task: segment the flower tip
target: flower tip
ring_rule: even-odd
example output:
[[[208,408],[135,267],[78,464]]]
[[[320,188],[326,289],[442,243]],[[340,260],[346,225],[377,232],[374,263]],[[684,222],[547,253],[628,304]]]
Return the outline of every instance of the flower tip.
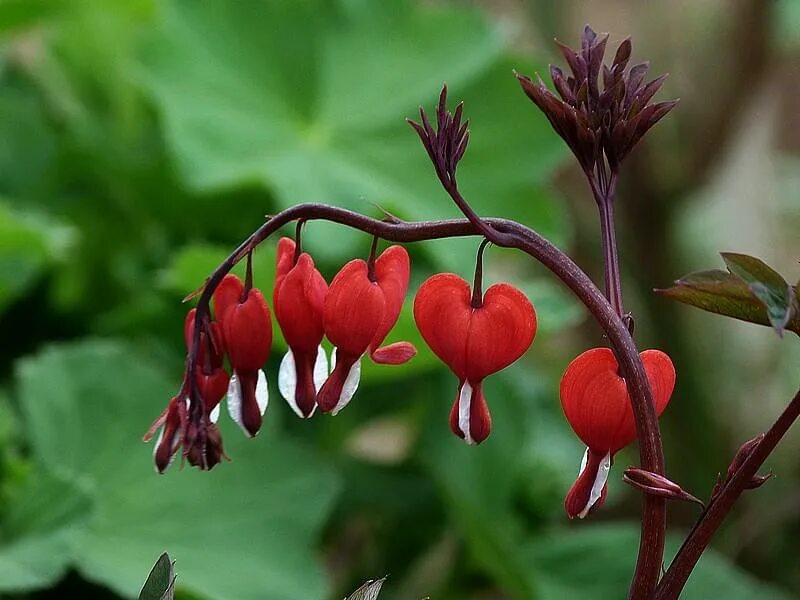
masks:
[[[407,362],[417,354],[417,350],[414,345],[409,342],[396,342],[370,351],[370,356],[373,362],[377,364],[400,365]]]

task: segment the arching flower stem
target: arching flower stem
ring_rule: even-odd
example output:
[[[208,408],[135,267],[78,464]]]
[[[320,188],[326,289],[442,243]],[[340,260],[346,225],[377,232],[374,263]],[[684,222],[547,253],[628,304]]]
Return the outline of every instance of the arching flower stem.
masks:
[[[463,203],[470,211],[468,219],[412,222],[388,222],[375,219],[344,209],[322,204],[300,204],[282,211],[263,224],[221,263],[208,279],[198,301],[193,347],[189,354],[187,371],[193,375],[202,318],[209,313],[209,302],[214,290],[222,279],[240,260],[281,227],[299,219],[335,222],[393,242],[413,242],[456,237],[482,235],[497,245],[516,248],[530,255],[551,271],[580,299],[604,331],[617,357],[631,397],[640,451],[640,467],[654,473],[663,474],[663,450],[651,393],[636,346],[627,328],[607,299],[586,274],[565,254],[533,230],[513,220],[499,219],[480,219],[455,189],[457,204]],[[645,494],[644,500],[639,556],[631,592],[631,598],[649,598],[658,581],[662,562],[666,524],[665,499]],[[194,391],[194,376],[188,379],[192,389],[190,414],[195,423],[204,423],[205,417],[199,397]]]

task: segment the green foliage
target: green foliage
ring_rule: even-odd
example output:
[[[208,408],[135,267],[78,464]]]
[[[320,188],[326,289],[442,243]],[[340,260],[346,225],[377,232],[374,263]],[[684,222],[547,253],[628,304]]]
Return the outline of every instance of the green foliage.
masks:
[[[678,280],[673,287],[658,292],[679,301],[711,312],[762,325],[771,325],[780,336],[786,328],[800,335],[800,304],[798,300],[798,286],[791,286],[780,274],[757,258],[741,254],[721,253],[729,272],[715,270],[693,273]]]
[[[429,273],[446,269],[470,278],[478,240],[465,239],[409,245],[413,268],[409,299],[388,341],[411,340],[421,353],[405,368],[364,365],[362,386],[350,407],[335,419],[317,416],[309,422],[296,421],[274,390],[263,434],[248,441],[222,417],[225,448],[232,459],[206,474],[174,465],[165,477],[156,476],[141,435],[178,387],[184,354],[182,324],[188,304],[180,304],[224,257],[269,215],[298,202],[322,201],[381,217],[383,209],[406,219],[458,217],[405,118],[416,118],[418,106],[433,107],[443,81],[470,119],[471,145],[459,169],[460,188],[479,213],[519,219],[562,246],[570,239],[567,212],[551,189],[556,168],[567,154],[548,124],[523,97],[511,71],[540,72],[550,56],[523,59],[510,50],[508,31],[477,10],[455,3],[348,0],[244,0],[232,2],[130,0],[0,1],[0,333],[3,340],[0,391],[0,593],[69,593],[60,582],[71,570],[86,596],[135,598],[149,567],[165,551],[176,561],[178,598],[341,598],[367,578],[393,573],[380,600],[393,600],[428,568],[432,585],[418,588],[445,600],[505,595],[511,598],[624,596],[638,539],[633,525],[565,527],[560,503],[577,470],[582,449],[565,423],[557,403],[557,381],[572,349],[564,332],[585,315],[576,301],[527,259],[496,247],[487,253],[486,283],[511,280],[531,297],[539,318],[538,339],[529,357],[485,383],[495,432],[480,448],[467,448],[446,426],[457,383],[421,341],[411,314],[411,295]],[[365,256],[371,240],[335,225],[311,221],[303,240],[328,280],[350,257]],[[712,553],[690,583],[686,594],[781,597]],[[276,249],[271,239],[255,255],[256,283],[270,296]],[[636,497],[613,480],[607,506],[617,514],[635,516]],[[399,448],[392,457],[353,448],[374,427],[381,445]],[[759,315],[767,316],[744,282],[735,289]],[[269,372],[273,379],[284,343],[277,328]],[[434,569],[425,563],[444,541],[451,554]]]
[[[566,600],[591,597],[601,600],[625,597],[635,562],[638,543],[638,529],[635,525],[610,523],[601,525],[583,525],[576,531],[557,529],[533,540],[522,549],[521,555],[536,565],[541,585],[539,598]],[[755,581],[750,577],[735,569],[719,554],[710,549],[702,558],[680,597],[689,600],[701,600],[711,597],[723,597],[732,600],[744,600],[755,597],[773,600],[788,600],[788,596],[780,591]],[[668,542],[667,560],[678,548],[680,541],[676,535]]]
[[[52,348],[22,362],[18,370],[19,400],[31,448],[34,474],[10,498],[11,509],[1,524],[8,541],[0,552],[1,565],[10,573],[15,562],[26,567],[13,577],[2,577],[0,584],[5,591],[34,588],[51,583],[69,566],[74,566],[88,579],[100,582],[126,597],[134,597],[153,558],[166,548],[178,560],[181,572],[180,587],[207,598],[321,598],[327,585],[309,550],[337,490],[336,477],[309,452],[284,439],[273,427],[255,441],[243,440],[233,426],[222,426],[230,461],[209,474],[175,468],[166,476],[154,475],[150,458],[151,449],[140,442],[148,416],[157,416],[176,384],[146,358],[125,344],[90,340],[76,345]]]
[[[163,25],[146,52],[141,78],[162,113],[168,140],[184,179],[197,190],[216,190],[248,181],[262,183],[274,192],[279,209],[304,201],[326,201],[359,211],[375,212],[375,204],[403,218],[416,219],[456,216],[454,208],[445,200],[419,141],[402,119],[416,116],[417,106],[433,104],[442,81],[447,81],[455,98],[463,98],[472,121],[473,140],[462,167],[464,187],[478,210],[522,218],[550,232],[556,229],[551,202],[540,190],[546,176],[563,152],[545,125],[519,97],[510,69],[529,66],[503,59],[500,35],[476,12],[441,8],[411,9],[404,1],[395,0],[373,4],[338,2],[240,2],[218,5],[174,2],[167,5]],[[332,227],[316,227],[306,242],[312,250],[340,259],[353,253],[357,235]],[[463,267],[463,241],[438,243],[449,265]],[[507,161],[495,150],[500,147],[515,161]]]

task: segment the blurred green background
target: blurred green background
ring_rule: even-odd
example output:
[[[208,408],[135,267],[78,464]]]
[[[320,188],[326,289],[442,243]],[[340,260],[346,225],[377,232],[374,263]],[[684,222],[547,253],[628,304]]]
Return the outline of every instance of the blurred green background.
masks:
[[[226,418],[221,425],[231,459],[208,474],[176,467],[157,477],[140,436],[179,386],[183,356],[181,299],[267,215],[298,202],[322,201],[380,216],[379,206],[407,220],[456,216],[405,117],[433,104],[444,80],[471,120],[472,143],[460,169],[462,190],[481,214],[517,218],[551,238],[598,278],[601,268],[595,206],[563,145],[518,87],[511,68],[529,74],[559,60],[552,37],[574,44],[584,23],[611,33],[612,45],[632,34],[635,60],[651,59],[653,75],[671,72],[660,98],[681,97],[681,104],[630,157],[623,171],[618,210],[626,300],[636,317],[639,344],[668,350],[678,369],[678,386],[663,421],[669,476],[704,499],[739,444],[767,426],[798,386],[799,341],[669,302],[650,293],[693,269],[720,267],[719,249],[753,253],[797,281],[800,216],[800,69],[800,1],[682,0],[642,5],[634,0],[332,1],[1,0],[0,14],[0,596],[14,598],[133,598],[163,549],[177,561],[179,598],[299,600],[341,598],[364,580],[390,574],[381,600],[624,598],[638,543],[639,497],[619,481],[623,467],[636,462],[635,447],[618,455],[606,508],[583,523],[567,522],[562,499],[577,472],[582,449],[561,416],[556,387],[564,367],[580,350],[604,343],[598,329],[560,284],[527,258],[496,248],[487,253],[487,279],[512,281],[528,293],[540,314],[538,338],[525,358],[485,384],[494,420],[494,434],[479,448],[467,447],[450,433],[446,420],[456,389],[455,379],[426,351],[407,310],[388,341],[412,340],[422,351],[406,368],[368,367],[353,403],[338,417],[299,422],[274,390],[265,428],[256,440],[245,440]],[[793,430],[767,465],[779,475],[762,489],[744,495],[690,581],[684,598],[788,598],[800,595],[800,432]],[[303,238],[327,278],[352,256],[365,256],[371,240],[335,226],[311,223]],[[476,239],[413,245],[412,291],[433,271],[452,270],[470,278]],[[670,506],[670,554],[697,515],[692,506]],[[275,248],[270,241],[256,256],[256,283],[270,291]],[[283,348],[278,338],[268,369],[273,385]]]

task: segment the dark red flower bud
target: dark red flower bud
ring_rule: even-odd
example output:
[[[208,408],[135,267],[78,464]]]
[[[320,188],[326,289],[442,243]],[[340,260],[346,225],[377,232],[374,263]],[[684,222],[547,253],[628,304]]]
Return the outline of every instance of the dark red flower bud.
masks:
[[[190,465],[195,466],[203,470],[210,470],[220,462],[222,457],[226,456],[223,449],[221,436],[216,425],[212,423],[207,423],[203,426],[198,426],[190,422],[187,427],[186,438],[184,442],[186,458]]]
[[[231,418],[238,423],[248,436],[254,436],[261,427],[262,417],[268,405],[268,391],[266,377],[261,368],[268,358],[272,341],[272,332],[270,312],[261,292],[255,288],[247,290],[235,276],[227,275],[213,295],[217,318],[221,323],[226,350],[234,373],[230,379],[228,391],[228,408]],[[239,298],[235,295],[238,290],[242,290]]]
[[[704,507],[704,503],[696,497],[687,492],[677,484],[663,476],[637,467],[630,467],[623,473],[623,481],[629,485],[645,493],[673,500],[692,502]]]
[[[219,414],[218,405],[227,392],[229,381],[229,374],[222,368],[223,358],[223,335],[218,322],[213,321],[201,330],[199,350],[196,359],[196,368],[195,373],[197,390],[202,398],[206,409],[206,414],[212,422],[216,422]],[[187,349],[191,349],[191,343],[193,338],[196,314],[196,309],[191,309],[187,315],[184,330]]]
[[[200,343],[196,358],[196,363],[200,368],[210,372],[217,368],[222,367],[224,355],[225,354],[223,336],[219,322],[211,321],[205,326],[201,328],[200,337]],[[184,326],[184,333],[187,352],[191,349],[194,331],[197,308],[192,308],[186,315]]]
[[[491,286],[486,292],[479,307],[474,307],[469,283],[451,272],[432,276],[422,284],[414,300],[414,317],[421,334],[433,352],[449,366],[459,380],[458,393],[450,415],[451,430],[470,444],[478,444],[488,436],[491,430],[491,418],[482,390],[482,381],[489,375],[506,367],[521,357],[533,342],[537,324],[534,307],[521,291],[508,284],[500,283]]]
[[[607,348],[596,348],[584,352],[571,362],[563,375],[560,388],[561,405],[568,421],[575,432],[588,448],[579,477],[567,495],[565,507],[570,518],[586,516],[597,501],[606,482],[614,454],[635,440],[636,432],[631,403],[624,378],[620,376],[618,363],[612,351]],[[665,353],[657,350],[646,350],[640,354],[652,391],[657,415],[662,413],[670,399],[675,383],[675,371],[671,361]]]
[[[226,274],[213,293],[213,300],[216,320],[221,323],[223,321],[224,313],[233,306],[240,303],[244,290],[244,284],[239,277],[233,274]]]
[[[163,474],[172,462],[182,442],[183,432],[187,416],[187,401],[176,397],[171,400],[166,410],[153,424],[145,437],[145,441],[149,441],[152,434],[160,428],[154,448],[154,461],[157,472]]]
[[[712,491],[712,498],[716,497],[723,487],[733,478],[736,473],[750,456],[757,448],[764,438],[765,434],[761,433],[741,445],[728,468],[724,479],[718,474],[716,485]],[[770,479],[774,474],[770,472],[766,475],[754,475],[745,487],[745,489],[756,489],[760,487]]]
[[[316,394],[328,375],[328,364],[325,352],[320,344],[324,336],[323,315],[324,302],[328,287],[309,254],[302,252],[295,263],[296,243],[288,238],[281,238],[278,244],[276,278],[273,294],[273,305],[276,318],[289,348],[280,365],[278,380],[279,391],[290,406],[301,418],[310,417],[316,408]]]
[[[336,348],[332,361],[332,372],[317,394],[317,403],[322,411],[337,414],[349,402],[356,390],[360,379],[360,359],[369,350],[374,362],[389,364],[400,364],[408,360],[417,352],[409,342],[401,342],[378,348],[397,320],[407,288],[410,266],[407,252],[401,246],[391,246],[376,259],[372,273],[365,261],[358,259],[349,262],[341,269],[332,282],[325,299],[323,314],[323,321],[326,335]]]

